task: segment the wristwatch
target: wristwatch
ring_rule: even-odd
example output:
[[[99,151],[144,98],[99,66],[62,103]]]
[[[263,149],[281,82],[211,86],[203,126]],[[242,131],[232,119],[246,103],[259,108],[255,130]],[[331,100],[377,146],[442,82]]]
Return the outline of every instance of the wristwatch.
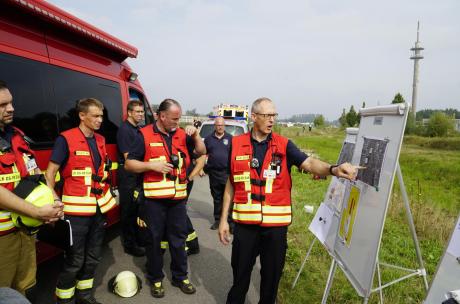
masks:
[[[332,165],[330,165],[329,170],[330,175],[335,176],[336,176],[333,172],[332,170],[337,167],[339,166],[336,164]]]

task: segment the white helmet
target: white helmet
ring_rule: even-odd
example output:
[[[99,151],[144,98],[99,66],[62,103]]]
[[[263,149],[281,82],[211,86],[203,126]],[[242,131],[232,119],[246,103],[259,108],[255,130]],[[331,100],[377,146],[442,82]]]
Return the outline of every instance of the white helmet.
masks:
[[[122,271],[115,276],[109,280],[108,287],[110,291],[121,297],[126,298],[132,297],[140,291],[142,287],[142,282],[139,277],[134,274],[133,272],[129,271]]]

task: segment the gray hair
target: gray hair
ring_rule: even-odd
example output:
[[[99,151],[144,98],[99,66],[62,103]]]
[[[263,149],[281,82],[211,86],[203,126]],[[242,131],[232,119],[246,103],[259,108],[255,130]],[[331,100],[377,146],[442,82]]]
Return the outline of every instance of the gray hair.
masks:
[[[251,109],[251,113],[258,113],[260,111],[260,107],[261,103],[266,102],[273,103],[272,100],[266,97],[262,97],[257,99],[253,102]]]

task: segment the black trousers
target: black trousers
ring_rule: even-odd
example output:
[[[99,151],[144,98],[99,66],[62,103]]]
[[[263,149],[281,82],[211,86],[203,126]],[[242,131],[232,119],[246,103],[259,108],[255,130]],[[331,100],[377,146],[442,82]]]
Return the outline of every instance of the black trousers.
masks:
[[[143,217],[150,232],[151,240],[146,247],[147,267],[147,278],[152,282],[156,282],[160,281],[164,278],[163,267],[163,257],[161,247],[161,242],[165,234],[168,242],[171,256],[171,264],[170,266],[173,280],[180,281],[187,277],[187,257],[185,249],[185,244],[187,236],[187,217],[185,200],[177,202],[169,200],[152,200],[146,199],[142,208],[143,212]]]
[[[215,170],[208,170],[210,186],[211,195],[213,199],[214,210],[213,215],[214,213],[214,219],[217,223],[220,219],[222,210],[223,198],[225,188],[228,176],[225,170],[221,171]],[[229,212],[229,220],[231,217],[231,212]]]
[[[260,297],[259,304],[274,304],[276,300],[279,281],[281,277],[284,266],[287,247],[287,226],[279,227],[261,227],[257,225],[246,225],[236,223],[234,229],[234,239],[232,245],[232,250],[231,263],[233,271],[233,285],[230,290],[227,297],[227,304],[243,304],[250,284],[251,273],[257,257],[260,255],[261,270]]]
[[[66,250],[63,269],[59,275],[56,285],[57,289],[66,290],[76,287],[75,293],[77,298],[87,298],[91,296],[93,285],[93,281],[96,268],[100,261],[102,256],[102,250],[105,233],[105,226],[106,220],[105,215],[101,214],[100,209],[97,207],[97,213],[92,216],[72,216],[66,215],[65,218],[70,221],[72,229],[73,246]],[[68,302],[69,299],[58,299],[59,302]]]
[[[138,226],[136,220],[138,212],[138,204],[134,200],[134,191],[138,183],[138,174],[136,174],[126,171],[123,165],[119,167],[117,172],[118,176],[118,184],[120,208],[120,218],[122,226],[122,243],[124,248],[130,248],[138,246],[137,239],[136,240]]]

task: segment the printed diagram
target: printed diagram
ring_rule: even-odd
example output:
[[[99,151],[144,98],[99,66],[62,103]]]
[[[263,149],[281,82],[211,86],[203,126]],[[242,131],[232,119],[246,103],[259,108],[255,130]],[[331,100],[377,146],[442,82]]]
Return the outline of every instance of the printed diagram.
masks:
[[[367,168],[363,170],[359,170],[357,177],[357,179],[371,186],[378,188],[382,166],[388,141],[387,140],[383,140],[364,138],[364,142],[361,156],[360,161],[360,165]]]
[[[346,245],[348,247],[350,247],[352,237],[353,233],[353,228],[357,212],[360,194],[359,188],[355,186],[351,186],[350,194],[345,206],[344,207],[342,215],[340,222],[339,235]]]
[[[346,187],[343,182],[339,180],[335,180],[335,182],[333,181],[330,186],[327,195],[326,199],[328,204],[334,206],[336,210],[341,211],[342,206],[342,202],[344,197]]]
[[[355,146],[355,143],[348,142],[344,142],[342,148],[341,152],[339,156],[338,162],[337,162],[339,165],[344,163],[347,162],[351,162]]]

